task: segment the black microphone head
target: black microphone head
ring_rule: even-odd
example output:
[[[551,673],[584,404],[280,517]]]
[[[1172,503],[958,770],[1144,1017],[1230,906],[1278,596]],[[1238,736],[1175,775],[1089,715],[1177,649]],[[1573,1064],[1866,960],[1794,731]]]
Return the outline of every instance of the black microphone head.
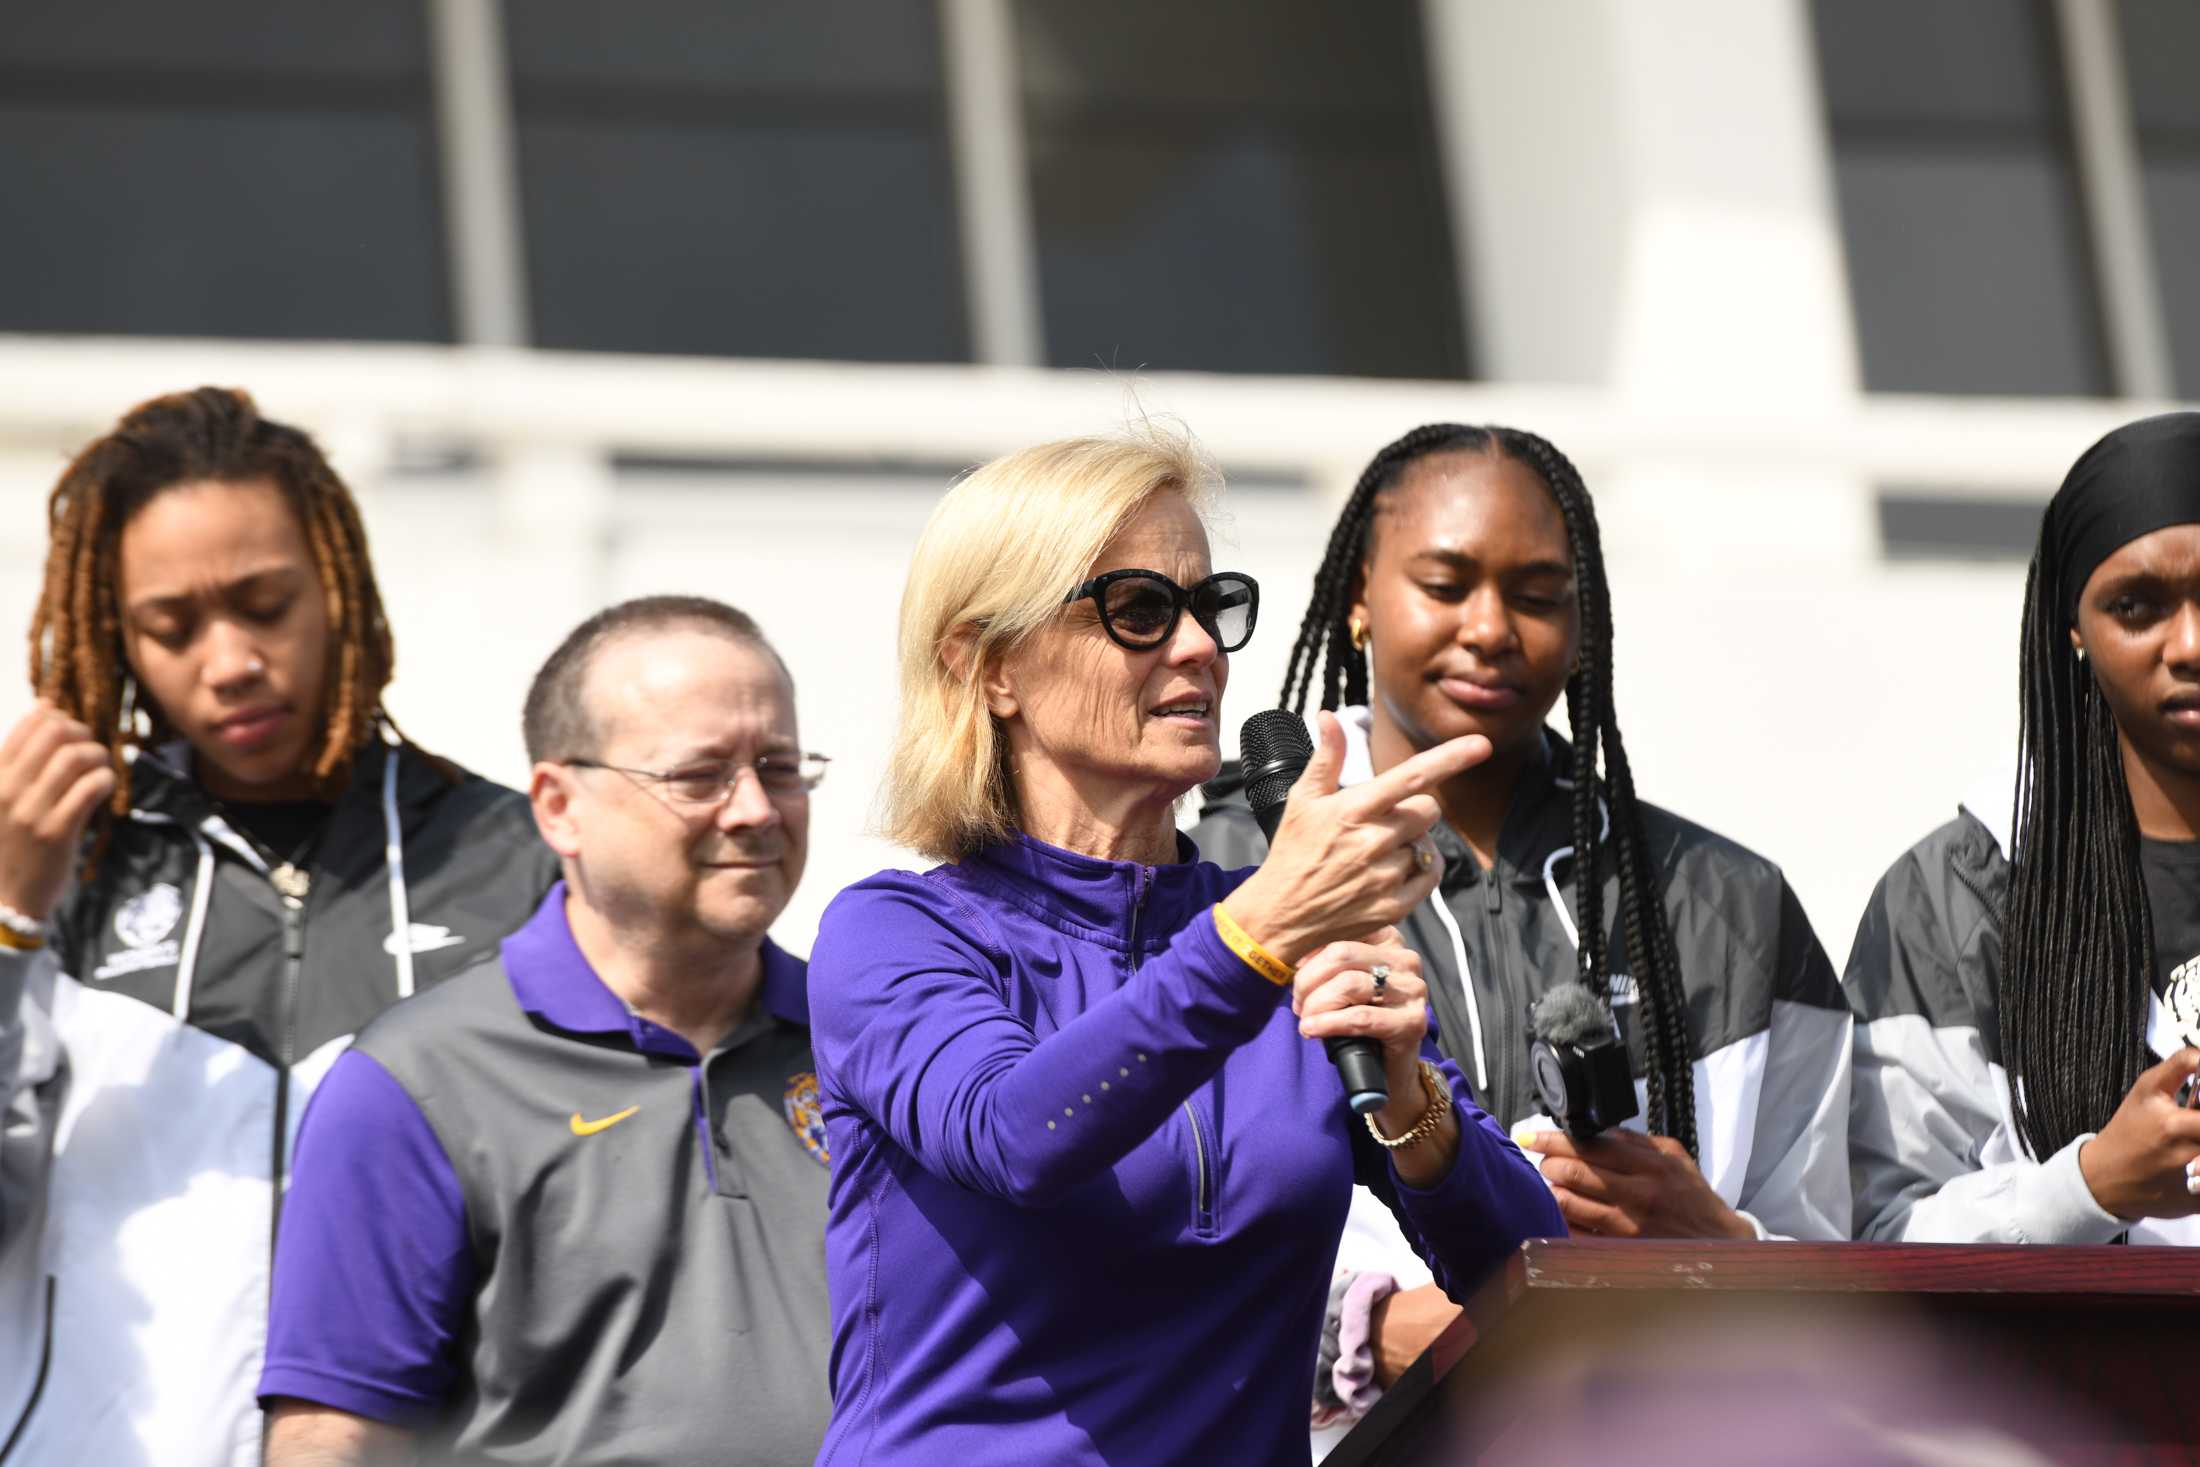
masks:
[[[1553,1044],[1581,1048],[1614,1041],[1617,1036],[1616,1024],[1609,1006],[1582,984],[1575,982],[1559,985],[1549,990],[1531,1010],[1530,1027],[1535,1036]]]
[[[1285,709],[1270,709],[1254,714],[1241,726],[1240,755],[1249,807],[1270,836],[1287,796],[1313,754],[1313,743],[1302,719]]]

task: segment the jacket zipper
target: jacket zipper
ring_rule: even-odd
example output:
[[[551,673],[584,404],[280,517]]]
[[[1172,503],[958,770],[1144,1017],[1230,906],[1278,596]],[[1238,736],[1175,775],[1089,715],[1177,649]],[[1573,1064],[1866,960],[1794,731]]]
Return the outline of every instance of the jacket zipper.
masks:
[[[1195,1234],[1202,1237],[1212,1236],[1214,1232],[1214,1217],[1211,1197],[1208,1154],[1202,1124],[1188,1097],[1181,1105],[1190,1123],[1195,1160]]]
[[[1138,970],[1141,962],[1138,947],[1139,931],[1143,908],[1154,869],[1143,865],[1138,867],[1128,931],[1129,957],[1130,970],[1135,974]]]
[[[1193,1176],[1195,1203],[1194,1230],[1196,1236],[1211,1237],[1215,1231],[1211,1163],[1204,1127],[1191,1100],[1189,1096],[1180,1104],[1191,1131],[1194,1160]],[[1133,974],[1139,969],[1138,935],[1143,908],[1153,873],[1152,867],[1140,866],[1137,873],[1129,927],[1129,963]]]
[[[271,1150],[271,1191],[269,1245],[272,1260],[275,1232],[279,1224],[287,1175],[287,1137],[291,1069],[295,1062],[297,1014],[302,967],[304,932],[303,899],[278,893],[282,909],[285,960],[282,1005],[281,1042],[277,1057],[274,1129]]]
[[[1486,1107],[1504,1106],[1513,1113],[1500,1118],[1506,1125],[1518,1117],[1514,1096],[1519,1057],[1525,1053],[1523,1026],[1526,1004],[1515,978],[1502,923],[1502,879],[1499,866],[1494,863],[1479,875],[1484,888],[1479,929],[1484,944],[1479,969],[1489,976],[1497,1002],[1494,1022],[1485,1015],[1487,1051],[1492,1063],[1491,1090],[1495,1093],[1481,1099]]]
[[[50,1371],[57,1281],[55,1276],[47,1275],[44,1280],[44,1316],[38,1367],[32,1388],[21,1413],[4,1444],[0,1444],[0,1464],[9,1459],[42,1399]]]

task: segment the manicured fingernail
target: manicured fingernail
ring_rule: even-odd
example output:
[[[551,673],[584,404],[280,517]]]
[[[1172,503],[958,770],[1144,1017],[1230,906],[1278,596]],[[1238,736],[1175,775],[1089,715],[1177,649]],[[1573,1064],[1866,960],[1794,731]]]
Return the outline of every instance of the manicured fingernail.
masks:
[[[1524,1150],[1532,1149],[1532,1145],[1538,1133],[1529,1128],[1516,1128],[1512,1133],[1512,1138],[1516,1145]]]

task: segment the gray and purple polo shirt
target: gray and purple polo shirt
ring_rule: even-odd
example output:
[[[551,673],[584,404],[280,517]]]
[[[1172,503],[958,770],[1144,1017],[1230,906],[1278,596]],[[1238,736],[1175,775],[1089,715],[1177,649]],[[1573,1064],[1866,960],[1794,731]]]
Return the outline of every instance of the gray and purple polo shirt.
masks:
[[[816,1452],[827,1420],[829,1327],[823,1244],[828,1166],[807,1022],[806,965],[766,942],[760,997],[753,1014],[708,1055],[630,1011],[589,966],[570,933],[562,882],[494,958],[387,1012],[337,1061],[305,1114],[277,1247],[262,1397],[307,1400],[417,1431],[430,1461],[806,1463]]]

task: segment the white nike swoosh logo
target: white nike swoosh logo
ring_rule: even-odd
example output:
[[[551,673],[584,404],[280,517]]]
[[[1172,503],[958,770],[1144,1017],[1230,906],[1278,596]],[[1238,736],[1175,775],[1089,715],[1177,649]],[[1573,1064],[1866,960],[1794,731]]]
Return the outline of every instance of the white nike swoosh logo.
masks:
[[[440,925],[415,923],[410,926],[410,951],[416,955],[462,945],[468,939]],[[397,933],[391,932],[382,943],[384,952],[394,956],[399,952]]]

